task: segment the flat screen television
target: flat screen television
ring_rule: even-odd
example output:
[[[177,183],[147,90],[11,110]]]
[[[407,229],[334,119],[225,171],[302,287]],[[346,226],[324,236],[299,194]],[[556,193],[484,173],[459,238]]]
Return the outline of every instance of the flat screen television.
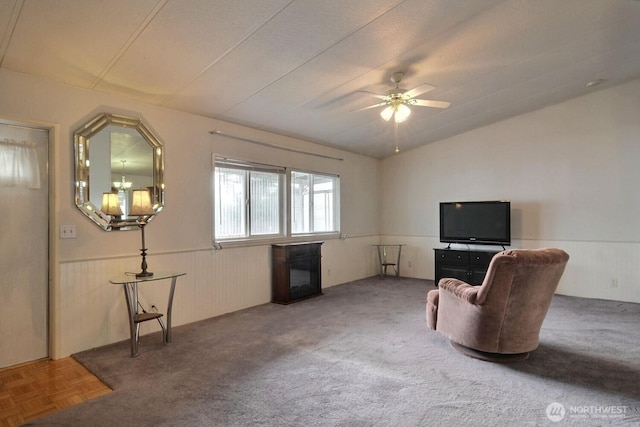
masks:
[[[440,202],[440,241],[446,243],[480,244],[491,245],[511,245],[511,210],[509,201],[473,201],[471,202]]]

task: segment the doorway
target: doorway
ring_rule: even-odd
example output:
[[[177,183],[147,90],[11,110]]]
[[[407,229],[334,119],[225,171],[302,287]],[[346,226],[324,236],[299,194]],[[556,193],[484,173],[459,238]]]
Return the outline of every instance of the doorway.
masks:
[[[0,368],[48,357],[49,301],[49,182],[48,169],[50,130],[0,120]]]

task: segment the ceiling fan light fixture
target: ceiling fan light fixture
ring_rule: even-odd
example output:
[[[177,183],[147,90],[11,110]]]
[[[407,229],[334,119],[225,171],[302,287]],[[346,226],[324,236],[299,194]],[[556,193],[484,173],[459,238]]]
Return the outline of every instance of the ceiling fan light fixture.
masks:
[[[396,108],[395,114],[394,117],[396,123],[401,123],[405,121],[409,116],[411,114],[411,110],[407,105],[403,104],[399,104]]]
[[[411,109],[407,105],[403,103],[395,103],[388,106],[380,112],[380,116],[386,121],[389,121],[393,116],[395,123],[400,123],[404,122],[408,118],[411,113]]]
[[[380,112],[380,116],[386,121],[389,121],[393,115],[395,110],[394,106],[390,105],[388,106]]]

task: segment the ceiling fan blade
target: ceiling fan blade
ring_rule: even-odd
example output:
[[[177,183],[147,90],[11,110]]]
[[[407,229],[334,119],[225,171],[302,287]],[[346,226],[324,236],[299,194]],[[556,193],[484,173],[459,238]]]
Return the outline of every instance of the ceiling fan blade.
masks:
[[[447,108],[450,106],[450,102],[441,101],[427,100],[417,99],[412,100],[416,102],[413,103],[413,105],[428,107],[441,108]]]
[[[375,93],[368,91],[363,90],[359,91],[356,91],[356,93],[364,93],[373,97],[385,100],[387,97],[388,99],[388,95],[383,95]]]
[[[361,111],[369,109],[378,107],[383,106],[388,104],[388,102],[383,102],[377,104],[361,108],[353,110],[350,111],[354,112]]]
[[[427,84],[422,84],[404,93],[403,95],[409,98],[413,98],[417,96],[427,92],[434,89],[434,86]]]
[[[379,99],[386,100],[388,100],[389,96],[388,95],[384,95],[376,94],[371,93],[371,95]]]

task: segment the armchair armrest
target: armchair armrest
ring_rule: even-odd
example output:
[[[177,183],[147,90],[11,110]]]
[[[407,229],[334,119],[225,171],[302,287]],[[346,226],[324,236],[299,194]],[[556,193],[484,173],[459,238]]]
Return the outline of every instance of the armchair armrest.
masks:
[[[441,291],[444,291],[454,296],[459,299],[467,302],[473,304],[475,304],[479,287],[473,286],[463,281],[457,279],[451,278],[444,278],[440,280],[438,285]]]

